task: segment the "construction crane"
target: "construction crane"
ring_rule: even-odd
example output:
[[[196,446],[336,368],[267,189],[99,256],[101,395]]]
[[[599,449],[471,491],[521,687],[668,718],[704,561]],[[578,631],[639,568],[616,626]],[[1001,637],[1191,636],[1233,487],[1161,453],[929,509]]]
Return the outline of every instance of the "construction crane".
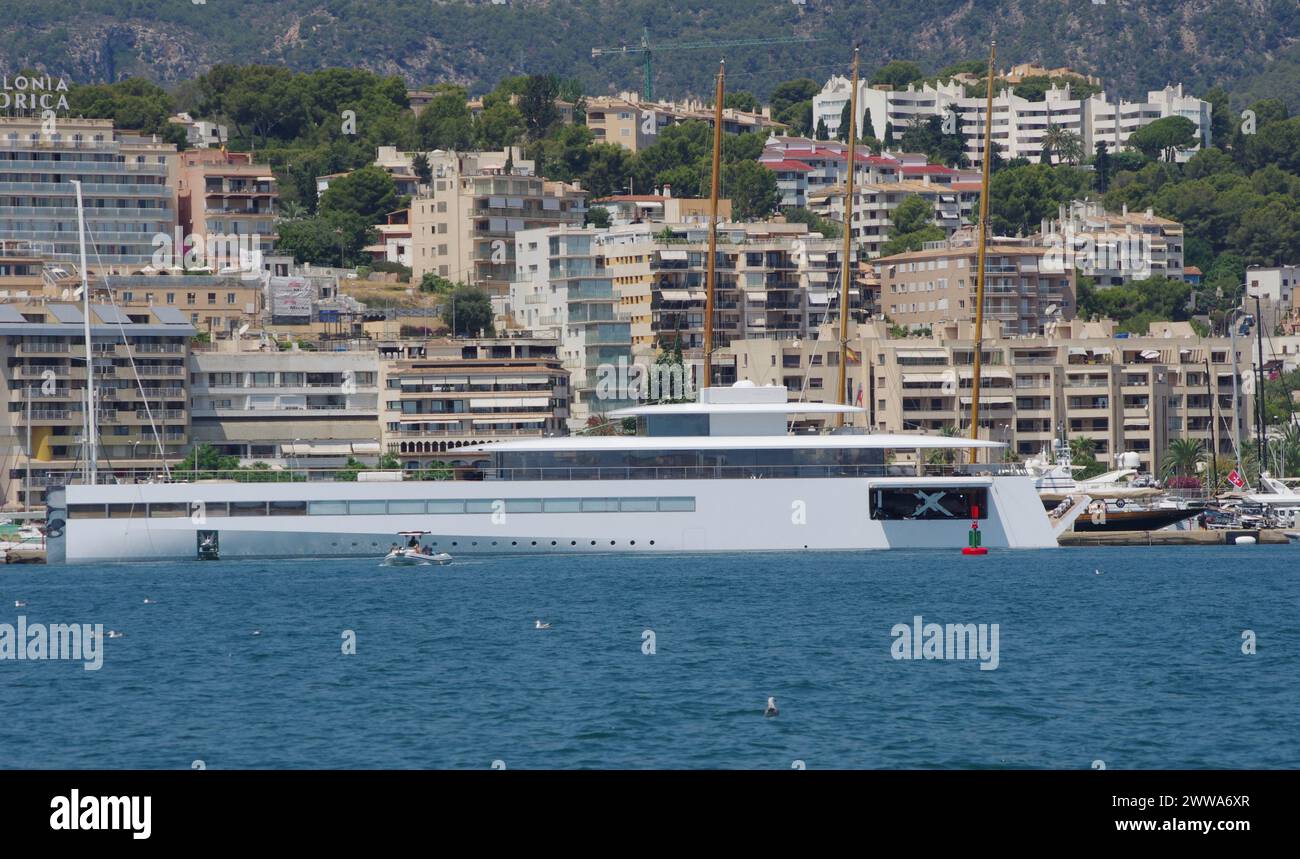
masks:
[[[592,48],[592,59],[613,54],[643,54],[644,78],[642,96],[644,101],[654,101],[653,72],[653,55],[659,52],[757,46],[817,41],[810,37],[793,37],[763,38],[650,45],[648,26],[644,30],[639,44],[630,46],[626,45],[614,48]]]

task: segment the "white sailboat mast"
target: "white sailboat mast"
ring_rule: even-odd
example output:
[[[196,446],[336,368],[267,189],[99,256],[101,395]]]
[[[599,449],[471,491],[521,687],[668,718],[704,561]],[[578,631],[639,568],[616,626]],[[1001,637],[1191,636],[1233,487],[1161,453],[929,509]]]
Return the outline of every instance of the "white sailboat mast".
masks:
[[[86,424],[87,430],[86,443],[88,474],[88,482],[93,485],[97,482],[97,443],[98,427],[94,380],[94,356],[91,329],[91,307],[87,268],[84,215],[81,180],[71,180],[76,189],[78,221],[80,268],[83,304],[83,316],[86,365],[86,401],[87,415]]]

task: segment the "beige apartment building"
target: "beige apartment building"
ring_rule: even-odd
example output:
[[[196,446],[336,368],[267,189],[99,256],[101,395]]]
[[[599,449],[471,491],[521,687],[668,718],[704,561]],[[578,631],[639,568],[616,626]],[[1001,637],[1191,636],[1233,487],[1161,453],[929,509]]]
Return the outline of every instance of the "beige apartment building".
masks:
[[[228,152],[223,149],[196,149],[179,153],[176,184],[181,226],[187,235],[249,237],[249,249],[268,253],[272,251],[276,237],[275,215],[278,191],[269,165],[255,163],[250,153]]]
[[[586,108],[586,123],[596,142],[617,144],[633,152],[638,152],[658,141],[658,135],[667,127],[690,120],[705,122],[712,128],[716,113],[711,106],[699,101],[673,102],[643,101],[637,93],[624,92],[617,96],[599,96],[589,99]],[[770,132],[785,130],[787,126],[771,118],[770,109],[765,107],[758,113],[723,108],[723,132],[733,134],[761,131]]]
[[[379,383],[379,427],[382,452],[400,457],[404,469],[422,469],[436,462],[457,461],[454,455],[458,449],[491,441],[565,434],[569,408],[569,374],[558,355],[558,340],[529,338],[441,339],[417,346],[380,348]]]
[[[936,242],[920,251],[877,258],[872,263],[879,280],[878,309],[890,322],[914,330],[932,328],[945,322],[974,319],[978,253],[975,245],[956,242]],[[986,250],[985,320],[998,323],[1000,335],[1007,336],[1042,333],[1050,323],[1073,319],[1076,312],[1074,269],[1056,273],[1043,264],[1049,249],[1019,244],[992,243]]]
[[[1107,212],[1101,204],[1093,201],[1074,201],[1067,205],[1060,205],[1057,219],[1044,219],[1037,241],[1051,250],[1047,263],[1053,270],[1078,269],[1082,274],[1094,278],[1097,287],[1120,285],[1130,281],[1162,276],[1178,280],[1184,280],[1184,229],[1181,223],[1154,215],[1150,207],[1142,212],[1130,212],[1125,205],[1119,213]]]
[[[1143,471],[1158,471],[1170,441],[1180,438],[1198,439],[1211,449],[1212,434],[1222,455],[1231,455],[1234,437],[1232,414],[1233,368],[1229,338],[1198,338],[1187,323],[1154,323],[1147,336],[1118,336],[1113,322],[1062,322],[1052,336],[1000,337],[994,324],[986,324],[981,369],[980,418],[981,436],[1006,443],[1017,458],[1039,455],[1063,430],[1068,438],[1091,437],[1096,443],[1096,458],[1109,464],[1118,452],[1137,452]],[[948,428],[970,431],[974,349],[972,323],[949,323],[936,328],[931,337],[891,338],[884,322],[852,326],[847,399],[868,411],[853,421],[877,432],[938,432]],[[836,332],[824,327],[819,339],[803,341],[746,340],[733,342],[720,360],[734,362],[736,378],[789,387],[791,400],[835,401],[838,364]],[[1250,433],[1252,397],[1239,396],[1240,438],[1244,445]],[[1249,343],[1238,342],[1238,377],[1250,373]]]
[[[412,200],[410,212],[411,266],[416,282],[427,273],[485,288],[492,295],[505,295],[515,274],[514,237],[518,231],[567,224],[582,225],[586,211],[586,192],[575,184],[548,181],[534,174],[533,162],[524,160],[518,146],[505,151],[469,153],[435,152],[429,155],[434,177],[427,190]]]
[[[177,310],[199,333],[213,339],[229,337],[247,324],[249,331],[261,330],[265,298],[260,279],[245,280],[235,275],[125,275],[92,281],[92,287],[98,295],[111,291],[112,301],[129,312],[159,306]]]
[[[0,359],[3,363],[3,408],[0,412],[0,503],[12,509],[43,504],[46,486],[80,481],[88,450],[86,439],[87,376],[82,305],[32,301],[0,304]],[[91,304],[91,331],[94,356],[94,388],[98,419],[98,467],[101,474],[115,474],[129,480],[133,468],[158,469],[161,460],[171,463],[182,459],[190,440],[186,364],[193,327],[182,314],[169,308],[118,309],[109,305]]]
[[[805,338],[838,311],[838,272],[843,243],[808,233],[806,224],[723,224],[718,234],[714,328],[717,346],[746,337]],[[670,225],[664,231],[631,233],[626,243],[617,242],[618,228],[610,230],[605,262],[619,297],[619,313],[630,321],[633,352],[650,352],[680,343],[683,353],[692,360],[702,359],[707,259],[707,228],[701,225]],[[851,308],[861,307],[861,294],[853,292]]]

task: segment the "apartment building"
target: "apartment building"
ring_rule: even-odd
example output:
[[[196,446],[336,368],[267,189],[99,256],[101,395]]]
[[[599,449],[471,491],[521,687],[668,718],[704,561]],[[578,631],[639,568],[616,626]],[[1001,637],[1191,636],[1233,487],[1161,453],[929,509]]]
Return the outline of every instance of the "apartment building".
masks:
[[[601,385],[602,373],[633,362],[630,319],[620,312],[620,300],[614,289],[612,275],[606,264],[606,246],[601,242],[602,232],[591,228],[559,227],[519,232],[516,237],[517,279],[511,286],[504,310],[512,327],[517,327],[534,336],[559,339],[562,364],[569,371],[571,392],[569,427],[575,431],[586,425],[589,419],[613,409],[631,406],[631,400],[613,395]]]
[[[1177,153],[1177,161],[1184,162],[1201,146],[1211,146],[1211,103],[1185,94],[1180,84],[1148,92],[1145,102],[1110,101],[1104,92],[1081,98],[1072,93],[1068,82],[1050,86],[1040,102],[1016,96],[1012,87],[994,95],[992,139],[1004,159],[1023,157],[1035,162],[1041,159],[1043,137],[1050,123],[1078,135],[1085,156],[1094,153],[1098,142],[1106,142],[1113,152],[1123,146],[1134,131],[1160,118],[1183,115],[1196,125],[1199,145]],[[912,122],[955,114],[958,120],[956,128],[966,139],[965,155],[970,166],[982,165],[986,98],[966,96],[965,85],[959,79],[895,90],[878,89],[859,82],[858,128],[880,140],[887,140],[887,133],[900,136]],[[840,118],[851,87],[845,78],[834,76],[814,99],[814,124],[824,123],[833,136],[838,133]],[[1053,161],[1060,162],[1060,154],[1054,154]],[[863,127],[869,118],[870,128]]]
[[[533,162],[525,160],[517,146],[501,152],[485,153],[434,152],[430,157],[434,181],[411,202],[411,266],[417,282],[426,272],[481,287],[494,295],[505,295],[515,275],[515,236],[519,231],[566,224],[581,225],[586,213],[586,192],[574,184],[547,181],[535,174]]]
[[[252,329],[260,328],[265,301],[263,285],[259,279],[247,280],[231,275],[119,275],[106,278],[92,279],[91,286],[97,295],[112,294],[112,301],[129,312],[156,306],[169,308],[179,312],[199,333],[213,339],[228,337],[246,324]]]
[[[83,306],[70,303],[30,301],[0,304],[0,359],[3,363],[3,409],[0,413],[0,497],[8,507],[39,506],[47,486],[78,481],[90,447],[86,442],[87,376]],[[194,328],[180,312],[165,307],[120,309],[110,305],[92,303],[90,320],[94,368],[94,389],[98,426],[98,470],[128,478],[133,468],[157,468],[160,459],[168,463],[181,460],[190,442],[186,362]]]
[[[1199,338],[1186,323],[1154,323],[1146,336],[1118,336],[1113,322],[1062,322],[1052,336],[1001,337],[995,325],[986,325],[981,361],[980,436],[1003,442],[1017,459],[1042,454],[1062,432],[1070,439],[1086,437],[1095,441],[1095,458],[1110,465],[1116,453],[1137,452],[1142,470],[1157,473],[1171,440],[1190,437],[1230,457],[1236,437],[1245,443],[1250,433],[1251,397],[1238,395],[1240,421],[1235,430],[1232,417],[1233,365],[1229,338]],[[854,421],[877,432],[937,432],[953,428],[969,433],[973,394],[974,327],[970,322],[944,323],[928,337],[891,338],[884,323],[852,326],[847,398],[869,411]],[[825,326],[817,339],[799,341],[735,340],[725,352],[725,359],[734,362],[736,377],[760,384],[785,384],[792,399],[835,402],[838,367],[838,332]],[[1249,372],[1249,344],[1238,343],[1238,381]]]
[[[974,221],[978,212],[980,184],[975,182],[934,183],[927,175],[923,181],[907,179],[884,183],[875,182],[855,185],[852,223],[850,229],[859,255],[872,258],[880,255],[893,230],[892,212],[909,197],[919,197],[930,205],[934,225],[942,229],[949,238],[958,230]],[[808,208],[822,216],[844,224],[844,186],[838,186],[815,192],[809,196]]]
[[[847,178],[847,146],[837,141],[818,141],[805,138],[772,135],[767,141],[758,162],[775,172],[782,206],[805,207],[817,192],[843,185]],[[894,181],[901,178],[902,160],[889,155],[876,155],[861,148],[855,151],[855,182],[864,183]],[[927,160],[921,155],[922,165]]]
[[[218,148],[224,146],[228,141],[228,129],[226,125],[204,120],[194,120],[187,112],[181,112],[168,118],[168,122],[185,128],[187,146],[194,149]]]
[[[341,466],[351,457],[373,465],[380,455],[378,415],[378,354],[372,347],[331,351],[276,347],[242,339],[197,346],[189,358],[191,409],[194,442],[210,444],[223,454],[237,456],[245,463],[259,461],[296,468]]]
[[[839,295],[836,287],[843,243],[808,233],[806,224],[724,224],[719,230],[717,250],[714,329],[717,346],[744,337],[804,338],[838,311]],[[606,259],[623,312],[629,318],[634,352],[645,354],[680,345],[685,356],[694,363],[702,358],[707,258],[707,228],[695,225],[673,225],[660,232],[630,236],[623,242],[612,229]],[[860,311],[862,296],[854,291],[850,310]]]
[[[880,283],[878,309],[890,322],[914,330],[933,328],[942,322],[974,319],[978,254],[975,245],[951,241],[934,243],[923,250],[878,258],[873,264]],[[1042,333],[1051,323],[1074,318],[1076,310],[1074,269],[1055,271],[1045,264],[1049,249],[1019,244],[993,244],[986,249],[985,320],[996,322],[1003,336]]]
[[[275,214],[279,191],[269,165],[254,163],[252,153],[227,152],[223,149],[195,149],[179,153],[176,182],[180,224],[187,235],[240,237],[240,245],[267,254],[273,250],[276,237]]]
[[[713,127],[715,112],[712,106],[699,101],[675,102],[644,101],[636,92],[624,92],[616,96],[597,96],[589,99],[586,106],[586,123],[596,142],[617,144],[633,152],[639,152],[657,141],[659,135],[666,127],[692,120],[704,122]],[[757,113],[723,108],[723,132],[729,134],[783,130],[785,125],[772,119],[768,107]]]
[[[664,185],[660,193],[635,195],[614,195],[590,201],[592,207],[603,207],[609,212],[611,225],[622,225],[640,223],[707,223],[711,212],[711,202],[709,198],[682,198],[672,196],[670,186]],[[731,199],[719,198],[718,203],[718,216],[721,221],[731,220]]]
[[[1059,207],[1057,219],[1044,219],[1038,241],[1050,250],[1045,266],[1052,271],[1075,269],[1092,278],[1099,287],[1119,285],[1130,281],[1162,276],[1177,280],[1184,280],[1184,231],[1181,223],[1154,215],[1150,207],[1143,212],[1130,212],[1125,205],[1119,213],[1107,212],[1101,203],[1093,201],[1075,201]]]
[[[0,116],[0,241],[25,241],[45,244],[54,261],[75,262],[79,258],[75,179],[81,181],[87,234],[88,265],[114,271],[133,271],[153,260],[155,235],[172,235],[179,221],[174,183],[177,155],[175,145],[161,142],[156,136],[142,136],[115,129],[111,120],[59,118],[56,133],[45,134],[40,117]]]
[[[430,341],[416,349],[401,349],[401,357],[380,358],[380,436],[382,452],[400,457],[405,469],[423,469],[434,463],[455,460],[456,450],[490,441],[565,434],[570,401],[568,373],[558,355],[559,341],[533,338],[490,338]]]

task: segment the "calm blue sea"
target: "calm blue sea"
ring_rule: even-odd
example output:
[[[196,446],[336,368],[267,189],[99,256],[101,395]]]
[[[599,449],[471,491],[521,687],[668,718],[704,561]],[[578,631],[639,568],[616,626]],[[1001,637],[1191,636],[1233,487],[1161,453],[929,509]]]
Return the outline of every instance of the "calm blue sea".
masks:
[[[1109,768],[1300,767],[1300,546],[1004,551],[973,559],[948,551],[729,556],[501,558],[434,567],[387,569],[374,562],[228,562],[0,568],[0,623],[101,623],[126,635],[105,642],[103,668],[90,673],[74,662],[0,661],[0,767],[207,768],[487,768],[500,760],[508,768],[789,768],[798,760],[810,768],[1087,768],[1100,759]],[[999,624],[999,668],[981,671],[977,661],[894,660],[890,629],[919,615],[927,622]],[[1254,631],[1258,652],[1242,654],[1242,631]],[[356,654],[342,653],[344,630],[355,632]],[[775,697],[780,716],[764,718],[767,697]],[[653,630],[654,654],[642,652]]]

